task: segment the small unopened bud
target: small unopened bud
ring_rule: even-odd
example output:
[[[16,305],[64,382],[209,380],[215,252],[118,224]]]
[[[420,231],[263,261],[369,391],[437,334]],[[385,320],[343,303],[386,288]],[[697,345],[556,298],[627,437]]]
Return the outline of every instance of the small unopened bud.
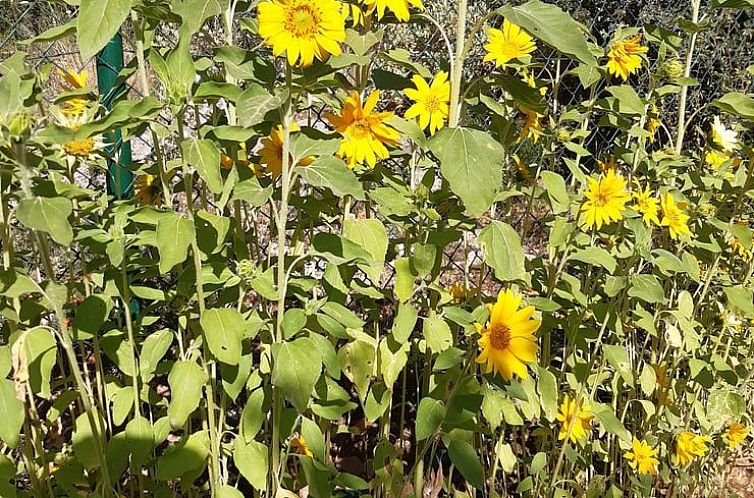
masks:
[[[12,114],[6,124],[11,137],[16,138],[21,138],[27,136],[28,134],[31,122],[29,115],[24,111]]]
[[[683,76],[684,72],[684,66],[678,59],[674,58],[668,58],[664,63],[661,68],[663,76],[664,76],[669,80],[673,81]]]

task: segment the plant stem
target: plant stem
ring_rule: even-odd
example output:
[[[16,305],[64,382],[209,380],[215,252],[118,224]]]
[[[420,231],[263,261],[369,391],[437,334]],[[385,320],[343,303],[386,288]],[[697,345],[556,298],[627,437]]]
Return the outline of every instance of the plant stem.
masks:
[[[460,119],[460,85],[463,73],[463,65],[467,11],[467,6],[468,0],[458,0],[458,16],[456,30],[456,39],[455,41],[456,55],[453,61],[451,79],[451,94],[449,110],[449,127],[457,127]]]
[[[677,136],[675,148],[676,154],[681,154],[686,126],[686,107],[688,92],[688,86],[684,85],[681,89],[679,100],[679,108],[677,130]],[[696,30],[691,36],[685,64],[684,77],[688,78],[690,76],[694,50],[698,33]],[[692,12],[692,23],[698,23],[701,0],[691,0]]]

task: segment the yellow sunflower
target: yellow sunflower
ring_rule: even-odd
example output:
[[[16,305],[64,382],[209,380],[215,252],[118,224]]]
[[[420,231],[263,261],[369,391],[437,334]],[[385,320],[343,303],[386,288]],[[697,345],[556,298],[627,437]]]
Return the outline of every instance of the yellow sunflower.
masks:
[[[302,435],[291,439],[291,444],[295,452],[299,454],[303,455],[307,457],[313,457],[313,453],[312,453]]]
[[[676,204],[671,194],[667,193],[661,197],[662,218],[660,225],[668,227],[670,235],[673,240],[677,239],[681,235],[693,236],[692,232],[688,228],[687,222],[689,218]]]
[[[382,19],[387,8],[393,13],[399,21],[405,22],[410,19],[410,14],[409,7],[412,5],[422,12],[424,8],[422,0],[362,0],[362,3],[367,7],[366,12],[367,16],[376,10],[377,14],[378,20]]]
[[[480,323],[475,323],[476,329],[481,335],[477,342],[482,349],[475,362],[485,365],[484,373],[499,373],[506,380],[511,380],[515,374],[522,378],[528,377],[527,364],[535,362],[538,349],[537,341],[533,334],[541,326],[541,321],[530,319],[535,310],[534,306],[527,306],[518,311],[522,296],[509,290],[500,290],[497,301],[494,305],[488,304],[490,318],[485,328]]]
[[[659,200],[651,195],[648,184],[642,191],[641,185],[637,182],[636,182],[638,190],[632,194],[636,202],[631,208],[639,213],[640,213],[645,224],[649,227],[652,222],[658,225],[661,223],[658,218],[659,206]]]
[[[653,448],[644,440],[639,441],[635,436],[632,443],[632,451],[624,453],[624,457],[628,460],[632,469],[637,469],[639,474],[648,474],[655,475],[657,471],[657,466],[660,461],[656,458],[657,450]]]
[[[75,91],[86,87],[88,74],[88,70],[83,70],[79,73],[69,68],[64,71],[58,68],[57,73],[63,80],[63,88],[67,91]],[[60,109],[64,114],[75,115],[80,115],[84,114],[89,100],[84,97],[79,96],[66,99]]]
[[[673,461],[675,465],[680,465],[684,466],[690,463],[696,457],[703,457],[709,449],[705,444],[711,442],[711,437],[707,436],[701,436],[689,431],[683,431],[677,436],[675,444],[675,451],[673,457]]]
[[[726,429],[723,434],[723,438],[728,445],[728,449],[735,449],[738,445],[743,444],[745,440],[749,435],[749,431],[743,424],[736,422]]]
[[[573,443],[586,440],[589,432],[592,428],[591,423],[594,417],[591,413],[591,405],[584,405],[581,399],[577,408],[575,400],[571,399],[569,395],[565,395],[558,414],[556,414],[556,419],[562,423],[560,429],[558,440],[563,440],[568,436],[570,441]],[[570,429],[570,435],[568,434]]]
[[[265,167],[265,172],[269,172],[273,178],[277,178],[282,172],[283,144],[283,136],[284,132],[282,124],[272,130],[269,136],[262,139],[261,142],[262,147],[259,152],[261,166]],[[307,156],[299,161],[295,166],[307,166],[313,163],[316,158],[313,156]],[[291,123],[291,132],[295,132],[300,129],[296,123]],[[294,159],[289,155],[289,164]]]
[[[449,115],[450,85],[447,72],[441,70],[429,85],[425,79],[419,75],[413,75],[412,80],[416,88],[408,88],[404,90],[405,95],[415,102],[405,113],[405,119],[419,118],[419,124],[422,129],[429,128],[430,136],[444,126],[444,121]]]
[[[488,28],[487,32],[488,38],[488,42],[484,47],[487,53],[484,58],[485,63],[494,60],[496,67],[505,67],[507,63],[513,59],[520,58],[533,52],[536,48],[536,44],[532,37],[518,26],[505,19],[503,23],[503,27],[502,31],[494,28]]]
[[[615,41],[608,52],[607,70],[610,74],[621,78],[627,80],[628,76],[638,71],[642,64],[642,59],[641,54],[645,54],[648,50],[648,47],[640,45],[641,35],[636,36],[623,40]]]
[[[610,169],[606,175],[597,180],[589,176],[589,188],[585,195],[586,200],[580,209],[583,214],[582,225],[588,228],[596,225],[598,230],[604,225],[623,219],[622,213],[625,209],[625,203],[631,199],[626,190],[626,182],[620,174],[616,174],[615,169]]]
[[[521,112],[527,117],[518,138],[519,142],[528,137],[533,143],[537,143],[539,136],[543,129],[539,120],[545,116],[524,107],[520,107]]]
[[[293,66],[298,62],[300,66],[307,67],[311,65],[315,57],[322,62],[332,55],[340,55],[341,51],[338,42],[345,41],[345,20],[341,2],[334,0],[271,0],[262,2],[258,6],[259,34],[273,50],[273,55],[277,57],[286,52],[288,63]]]
[[[336,115],[328,113],[326,117],[343,137],[338,155],[347,159],[349,167],[353,168],[356,164],[366,162],[370,167],[375,168],[377,158],[385,159],[390,156],[385,144],[397,145],[397,140],[400,136],[399,132],[384,123],[393,116],[393,112],[385,112],[377,113],[373,112],[379,98],[379,91],[374,91],[369,96],[363,106],[358,92],[354,92],[346,99],[340,115]]]
[[[156,206],[158,207],[162,205],[162,191],[159,179],[156,175],[146,174],[138,175],[133,183],[134,195],[134,199],[139,206]]]
[[[712,149],[705,154],[705,163],[709,165],[713,170],[717,171],[724,163],[730,159],[730,154],[722,153],[716,150]]]

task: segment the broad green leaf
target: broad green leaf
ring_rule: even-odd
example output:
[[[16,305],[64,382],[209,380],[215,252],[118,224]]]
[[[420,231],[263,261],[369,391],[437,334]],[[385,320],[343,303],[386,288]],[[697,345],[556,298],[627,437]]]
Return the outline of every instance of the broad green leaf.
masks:
[[[716,389],[711,391],[708,397],[706,407],[706,416],[714,431],[718,431],[727,425],[739,421],[746,411],[746,403],[742,396],[736,393],[726,389]]]
[[[460,472],[463,477],[475,488],[481,488],[484,484],[484,472],[479,458],[476,451],[472,445],[464,441],[453,439],[448,446],[448,454],[451,461]]]
[[[36,45],[36,44],[53,42],[76,33],[77,29],[77,18],[74,18],[64,24],[53,27],[32,38],[19,42],[24,45]]]
[[[617,344],[615,345],[606,344],[602,346],[604,355],[608,363],[623,379],[628,385],[633,385],[633,373],[632,366],[627,349],[622,345]]]
[[[521,27],[530,34],[564,54],[576,59],[586,64],[593,66],[597,65],[595,58],[591,53],[584,37],[585,28],[568,14],[553,4],[547,4],[537,0],[532,0],[522,5],[518,6],[507,5],[496,11],[511,22]]]
[[[82,60],[87,61],[105,47],[119,30],[131,10],[131,0],[81,0],[78,17],[77,34],[77,40]]]
[[[599,266],[607,270],[609,274],[612,274],[615,270],[617,263],[614,257],[606,250],[600,247],[588,247],[578,251],[570,256],[570,259],[594,265]]]
[[[310,185],[319,188],[328,188],[337,196],[342,197],[349,195],[358,200],[365,200],[365,195],[363,189],[355,174],[346,164],[343,160],[333,156],[321,156],[308,166],[300,166],[296,170],[303,180]]]
[[[74,431],[71,439],[73,450],[77,460],[87,469],[99,468],[99,461],[96,454],[93,450],[96,444],[93,430],[87,413],[82,413],[76,419],[74,425]],[[95,414],[95,424],[97,427],[97,433],[100,440],[100,445],[104,448],[104,429],[105,425],[103,419]]]
[[[444,420],[445,414],[445,407],[442,401],[427,397],[423,397],[419,403],[416,418],[416,437],[418,441],[425,439],[435,434]]]
[[[244,498],[244,495],[237,489],[229,485],[222,485],[217,491],[217,498]]]
[[[478,242],[482,251],[485,263],[494,269],[496,278],[502,281],[509,281],[522,280],[526,278],[525,259],[519,235],[510,225],[499,221],[493,221],[479,233]]]
[[[198,407],[201,399],[203,386],[207,379],[206,373],[195,361],[183,360],[174,363],[168,376],[168,381],[171,391],[171,400],[167,410],[171,428],[176,431],[185,425],[188,418]]]
[[[538,371],[537,390],[539,394],[541,406],[546,418],[552,423],[558,410],[558,390],[556,377],[548,370],[539,366]]]
[[[265,489],[267,480],[268,468],[268,459],[269,451],[266,445],[255,440],[247,441],[239,437],[234,442],[233,454],[234,462],[242,476],[257,490]]]
[[[236,309],[222,308],[214,308],[205,311],[201,317],[200,322],[207,345],[214,356],[220,361],[229,365],[236,365],[240,362],[242,333],[246,327],[246,323],[241,314]]]
[[[750,121],[754,121],[754,100],[753,98],[738,92],[729,92],[719,99],[712,101],[712,105],[727,112],[741,117]]]
[[[161,274],[164,274],[171,270],[175,265],[184,261],[188,254],[188,249],[195,236],[195,227],[190,221],[182,217],[174,211],[170,211],[162,216],[158,222],[157,227],[156,243],[160,256],[159,269]]]
[[[0,496],[7,498],[17,498],[17,487],[11,482],[15,480],[16,472],[16,466],[15,462],[5,455],[0,455]]]
[[[396,278],[394,290],[396,296],[401,303],[405,303],[412,297],[413,293],[414,282],[415,276],[411,269],[410,258],[406,257],[401,257],[394,260],[394,265],[396,273]]]
[[[663,288],[655,275],[635,274],[630,276],[630,280],[631,286],[628,291],[628,295],[642,300],[649,303],[662,303],[665,299]]]
[[[199,431],[192,434],[177,444],[168,448],[163,455],[158,458],[155,473],[156,480],[167,480],[174,479],[193,472],[204,467],[210,447],[209,438],[206,431]]]
[[[388,239],[386,230],[383,223],[376,219],[373,218],[369,219],[349,219],[344,222],[343,227],[343,236],[348,240],[355,243],[369,253],[372,257],[372,262],[368,265],[360,265],[374,285],[378,285],[383,268],[388,245]]]
[[[545,113],[547,109],[547,103],[539,91],[539,90],[530,86],[520,78],[516,76],[505,74],[496,74],[492,76],[494,82],[499,85],[522,107],[541,114]],[[493,98],[491,103],[484,102],[489,107],[500,105]]]
[[[241,419],[240,436],[244,438],[247,442],[251,441],[257,434],[261,428],[267,416],[267,410],[269,407],[269,400],[263,387],[260,387],[251,392],[247,400],[247,404],[242,413]]]
[[[182,18],[184,26],[193,34],[200,30],[206,19],[223,13],[228,7],[229,0],[173,0],[171,3],[171,10]]]
[[[401,304],[398,308],[398,312],[393,322],[392,333],[398,342],[404,342],[408,341],[417,321],[418,315],[416,308],[409,304]]]
[[[307,409],[312,392],[322,370],[321,357],[312,355],[312,351],[316,351],[316,347],[308,337],[301,337],[296,340],[280,344],[273,350],[274,356],[274,362],[272,374],[272,385],[279,389],[288,401],[301,413]]]
[[[150,335],[143,340],[139,356],[140,368],[140,375],[143,382],[149,382],[154,374],[158,364],[168,350],[173,340],[173,333],[168,329],[162,329]]]
[[[126,442],[132,456],[134,463],[139,464],[145,462],[154,446],[154,429],[152,424],[142,416],[131,418],[131,420],[126,424],[125,433]]]
[[[260,207],[267,203],[273,192],[273,186],[262,187],[256,177],[253,177],[239,182],[234,186],[233,199],[242,200],[255,207]]]
[[[16,216],[21,223],[29,228],[46,232],[58,243],[67,247],[73,241],[73,232],[67,218],[72,214],[72,204],[69,199],[62,197],[47,198],[43,197],[37,197],[32,199],[24,199],[19,202],[15,212]]]
[[[733,311],[740,313],[745,317],[748,318],[754,317],[754,299],[751,290],[741,286],[734,287],[725,287],[724,292],[729,304]]]
[[[743,8],[754,7],[754,0],[713,0],[711,4],[712,8],[734,8],[739,9]]]
[[[502,177],[502,167],[504,156],[502,145],[496,141],[488,134],[478,129],[460,128],[442,128],[429,142],[429,147],[433,154],[439,159],[441,172],[444,178],[448,180],[451,190],[461,198],[469,214],[474,217],[479,217],[490,208],[500,188]]]
[[[570,204],[569,197],[566,188],[565,182],[562,176],[554,172],[548,171],[542,171],[540,176],[545,186],[545,190],[551,205],[554,214],[559,214],[568,211]]]
[[[606,431],[619,437],[624,441],[628,443],[632,442],[632,437],[630,433],[616,416],[612,407],[608,404],[597,403],[592,407],[592,412]]]
[[[224,363],[220,363],[220,371],[222,379],[222,385],[223,389],[230,399],[235,402],[239,395],[243,391],[251,373],[253,360],[253,356],[250,351],[248,354],[241,355],[237,365],[231,365]]]
[[[370,381],[375,372],[376,350],[375,344],[362,340],[355,340],[340,348],[338,352],[338,356],[342,371],[346,376],[355,386],[360,398],[363,403],[366,398]]]
[[[622,114],[626,114],[645,115],[645,104],[633,88],[629,85],[620,85],[618,86],[610,86],[606,90],[618,100],[618,111]]]
[[[220,168],[220,162],[221,152],[212,140],[191,138],[181,142],[181,147],[184,155],[189,164],[195,167],[200,176],[207,184],[210,190],[216,194],[221,193],[223,189],[223,183]]]
[[[424,319],[423,328],[423,334],[428,346],[433,352],[438,353],[447,349],[452,345],[453,337],[451,330],[446,321],[432,311],[429,316]]]
[[[398,343],[393,336],[389,335],[382,339],[379,346],[379,358],[380,370],[386,385],[391,391],[393,386],[407,362],[411,344],[408,342]]]
[[[0,438],[11,448],[16,448],[18,444],[25,414],[24,405],[16,396],[15,386],[13,381],[4,378],[0,380],[0,414],[2,414],[3,419],[0,425]]]
[[[259,84],[253,84],[239,96],[237,107],[238,122],[240,126],[251,127],[263,122],[266,113],[283,105],[288,96],[286,92],[275,95],[272,95]]]

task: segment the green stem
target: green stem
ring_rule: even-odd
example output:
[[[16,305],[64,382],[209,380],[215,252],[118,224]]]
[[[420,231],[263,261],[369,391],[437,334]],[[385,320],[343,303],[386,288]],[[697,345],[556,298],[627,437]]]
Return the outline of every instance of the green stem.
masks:
[[[460,89],[463,72],[463,65],[467,12],[467,6],[468,0],[459,0],[458,5],[458,17],[456,29],[456,55],[453,60],[451,79],[451,94],[449,112],[449,127],[457,127],[460,119]]]
[[[686,126],[686,107],[688,92],[688,86],[684,85],[681,89],[681,93],[679,99],[677,131],[677,138],[675,148],[676,154],[681,154]],[[698,31],[695,31],[691,36],[685,64],[684,77],[688,78],[690,76],[693,57]],[[701,0],[691,0],[692,12],[692,23],[698,23]]]

